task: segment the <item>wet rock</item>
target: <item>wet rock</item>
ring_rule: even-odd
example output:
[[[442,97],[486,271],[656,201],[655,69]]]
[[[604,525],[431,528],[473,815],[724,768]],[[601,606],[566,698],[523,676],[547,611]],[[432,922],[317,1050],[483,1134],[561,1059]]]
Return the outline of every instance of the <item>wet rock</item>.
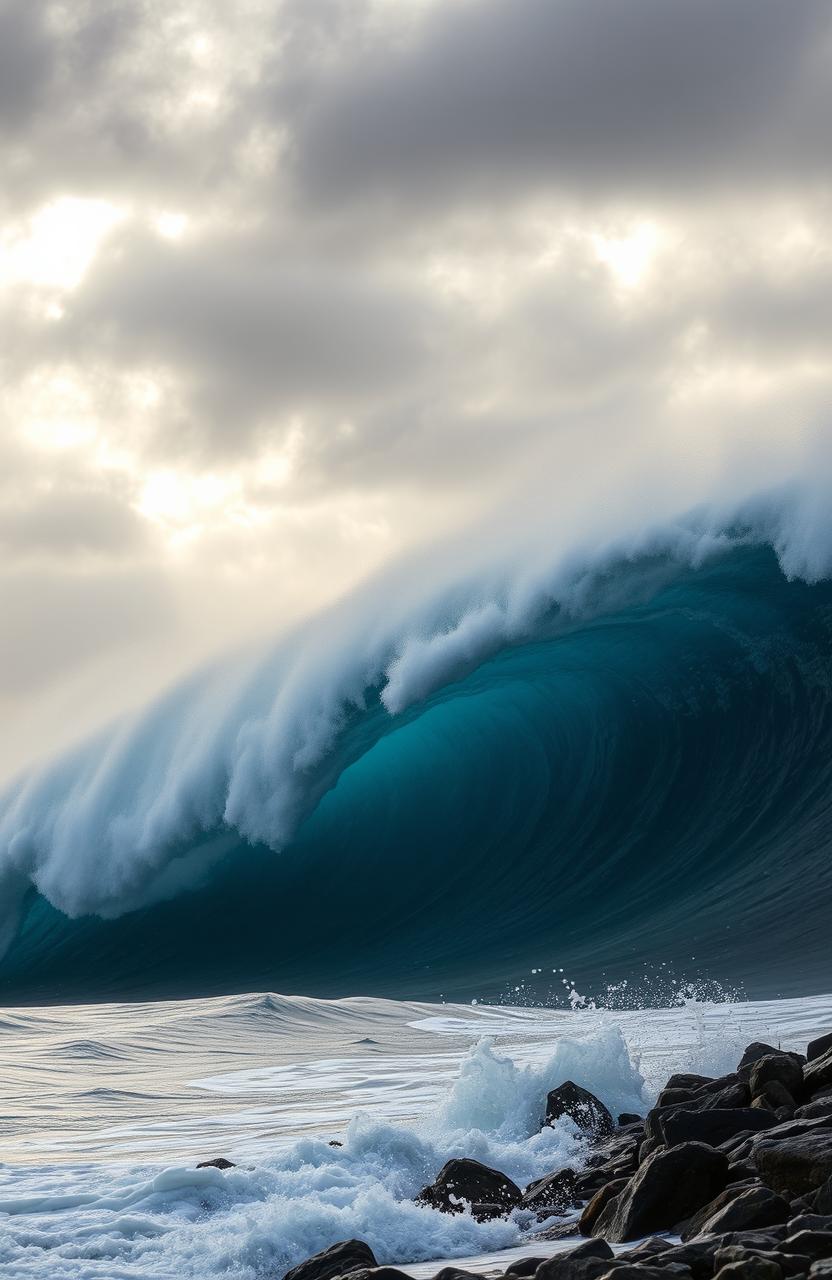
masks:
[[[536,1280],[596,1280],[616,1265],[615,1260],[608,1257],[586,1257],[573,1258],[570,1253],[557,1254],[542,1263],[536,1273]]]
[[[691,1101],[696,1095],[694,1090],[681,1088],[665,1088],[659,1094],[656,1101],[656,1108],[661,1108]]]
[[[773,1055],[780,1052],[777,1048],[763,1042],[754,1042],[747,1047],[742,1056],[738,1065],[738,1072],[744,1068],[751,1066],[765,1056]]]
[[[305,1260],[287,1272],[283,1280],[331,1280],[358,1270],[376,1269],[378,1265],[372,1250],[365,1242],[353,1239],[336,1243]]]
[[[678,1264],[666,1264],[663,1259],[659,1265],[653,1265],[649,1262],[638,1264],[630,1264],[619,1262],[613,1264],[614,1269],[610,1269],[605,1273],[616,1280],[670,1280],[674,1277],[678,1280],[690,1280],[691,1273],[688,1267]]]
[[[724,1154],[704,1144],[691,1142],[653,1153],[617,1196],[606,1205],[593,1225],[592,1233],[613,1242],[623,1242],[669,1228],[694,1213],[724,1189],[728,1171],[728,1161]]]
[[[519,1259],[512,1263],[506,1268],[505,1275],[517,1277],[523,1280],[527,1277],[534,1275],[538,1267],[546,1259],[538,1256],[531,1256],[521,1259]]]
[[[806,1064],[803,1072],[804,1082],[803,1091],[805,1095],[811,1096],[822,1089],[832,1086],[832,1047]]]
[[[739,1133],[755,1132],[774,1127],[778,1121],[769,1111],[748,1107],[724,1109],[720,1108],[694,1112],[686,1110],[676,1111],[662,1121],[664,1140],[668,1147],[690,1141],[703,1142],[714,1147]]]
[[[427,1204],[443,1212],[454,1213],[463,1212],[467,1205],[499,1205],[503,1214],[520,1205],[522,1193],[515,1183],[505,1175],[473,1159],[460,1158],[448,1161],[439,1172],[433,1183],[422,1189],[415,1198],[417,1203]]]
[[[620,1259],[629,1262],[652,1258],[668,1250],[673,1247],[670,1241],[660,1236],[650,1236],[640,1242],[631,1249],[618,1255]]]
[[[208,1168],[213,1167],[222,1170],[237,1167],[235,1163],[223,1157],[219,1157],[204,1161],[197,1164],[195,1168]]]
[[[523,1193],[521,1202],[522,1208],[535,1209],[550,1209],[561,1212],[577,1206],[577,1176],[574,1170],[567,1168],[553,1173],[530,1184]]]
[[[782,1280],[783,1272],[779,1265],[774,1261],[754,1256],[750,1256],[745,1259],[729,1263],[719,1268],[714,1275],[721,1280]]]
[[[571,1259],[578,1259],[588,1257],[603,1259],[612,1259],[615,1255],[607,1242],[601,1239],[588,1239],[581,1244],[570,1250],[567,1256]]]
[[[808,1272],[809,1280],[827,1280],[832,1277],[832,1259],[825,1259],[812,1263]]]
[[[693,1241],[677,1246],[661,1254],[661,1263],[677,1263],[688,1266],[695,1280],[709,1280],[714,1271],[714,1257],[718,1244],[717,1239],[707,1241]]]
[[[766,1188],[758,1185],[737,1193],[728,1189],[692,1217],[682,1235],[683,1240],[706,1234],[716,1235],[736,1231],[754,1230],[785,1223],[790,1215],[790,1207],[787,1200]]]
[[[796,1103],[793,1096],[781,1081],[773,1079],[765,1082],[755,1091],[753,1105],[763,1099],[775,1112],[784,1107],[789,1111],[790,1115],[794,1113]]]
[[[477,1274],[452,1266],[447,1266],[436,1273],[432,1280],[482,1280]]]
[[[794,1116],[798,1119],[814,1119],[832,1115],[832,1097],[827,1096],[812,1101],[795,1109]]]
[[[560,1223],[544,1229],[534,1235],[533,1240],[544,1241],[556,1241],[576,1237],[579,1233],[577,1220],[573,1220],[568,1222]]]
[[[832,1257],[832,1232],[803,1230],[792,1235],[777,1246],[779,1252],[809,1256],[813,1260]]]
[[[413,1280],[407,1274],[392,1266],[379,1266],[374,1268],[360,1269],[349,1273],[351,1280]]]
[[[667,1081],[665,1087],[667,1089],[680,1088],[689,1089],[693,1091],[701,1089],[716,1083],[715,1078],[713,1077],[690,1073],[674,1073]]]
[[[806,1059],[810,1063],[823,1056],[828,1050],[832,1049],[832,1032],[828,1032],[816,1038],[807,1045]]]
[[[788,1235],[793,1235],[800,1231],[807,1230],[811,1231],[832,1232],[832,1217],[828,1215],[822,1215],[810,1213],[805,1213],[789,1219],[787,1226]]]
[[[642,1121],[642,1117],[634,1113],[620,1113],[617,1121],[619,1128],[626,1128],[635,1125],[641,1125]]]
[[[584,1209],[578,1223],[579,1232],[583,1235],[588,1236],[593,1234],[593,1226],[599,1216],[611,1200],[615,1197],[628,1185],[629,1179],[623,1178],[607,1183],[594,1194]]]
[[[611,1113],[601,1101],[588,1091],[571,1081],[567,1081],[548,1093],[544,1125],[553,1125],[564,1116],[568,1116],[582,1131],[598,1136],[604,1136],[613,1132],[614,1126]]]
[[[791,1055],[782,1053],[771,1053],[760,1059],[752,1066],[749,1080],[752,1096],[760,1096],[768,1083],[776,1082],[783,1086],[788,1093],[790,1101],[802,1091],[804,1085],[803,1068]]]
[[[832,1131],[821,1129],[787,1137],[763,1138],[755,1144],[753,1157],[762,1181],[773,1190],[790,1197],[804,1195],[821,1186],[832,1174]]]

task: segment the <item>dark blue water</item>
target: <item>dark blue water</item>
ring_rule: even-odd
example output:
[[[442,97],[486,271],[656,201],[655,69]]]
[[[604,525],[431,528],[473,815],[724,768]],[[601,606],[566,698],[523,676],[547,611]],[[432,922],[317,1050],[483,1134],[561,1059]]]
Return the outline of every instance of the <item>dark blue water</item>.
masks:
[[[590,992],[625,977],[636,983],[666,965],[679,975],[715,978],[759,996],[829,990],[832,980],[832,583],[787,582],[770,550],[741,548],[697,571],[683,571],[634,605],[570,630],[553,614],[531,640],[503,650],[417,707],[391,719],[370,692],[368,709],[350,720],[327,764],[328,789],[282,853],[244,843],[231,831],[205,833],[203,840],[225,839],[229,849],[203,888],[111,921],[67,918],[33,894],[20,934],[0,964],[0,991],[5,1000],[86,999],[267,989],[327,996],[351,994],[492,999],[508,996],[547,999],[564,973]]]

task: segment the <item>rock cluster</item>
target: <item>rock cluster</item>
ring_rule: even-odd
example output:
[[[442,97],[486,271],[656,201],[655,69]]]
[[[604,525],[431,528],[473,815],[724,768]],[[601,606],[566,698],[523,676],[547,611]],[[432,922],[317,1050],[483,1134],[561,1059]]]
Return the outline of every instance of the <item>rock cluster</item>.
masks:
[[[746,1049],[735,1072],[717,1079],[693,1074],[672,1075],[647,1116],[619,1115],[617,1126],[601,1101],[572,1081],[564,1082],[547,1095],[544,1125],[568,1115],[586,1136],[588,1150],[581,1169],[557,1169],[523,1189],[502,1173],[471,1159],[451,1159],[415,1199],[447,1213],[467,1212],[482,1220],[502,1216],[520,1208],[545,1219],[581,1210],[580,1215],[538,1234],[537,1240],[583,1235],[585,1242],[547,1259],[533,1253],[509,1266],[502,1280],[817,1280],[832,1280],[832,1032],[809,1043],[805,1057],[756,1042]],[[378,1264],[367,1244],[356,1240],[338,1243],[293,1268],[285,1280],[407,1280],[403,1271]],[[448,1265],[434,1280],[467,1280],[466,1273]],[[616,1254],[610,1245],[632,1245]]]

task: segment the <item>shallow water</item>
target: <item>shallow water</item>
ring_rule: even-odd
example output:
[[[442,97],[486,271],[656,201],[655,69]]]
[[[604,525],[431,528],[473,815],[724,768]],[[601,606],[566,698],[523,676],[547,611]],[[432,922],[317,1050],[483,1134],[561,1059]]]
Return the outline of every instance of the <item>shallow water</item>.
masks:
[[[82,1280],[227,1276],[248,1280],[280,1276],[288,1266],[335,1240],[356,1235],[369,1241],[380,1260],[414,1265],[414,1275],[432,1273],[418,1264],[451,1256],[487,1270],[495,1251],[521,1246],[534,1225],[525,1216],[483,1225],[414,1205],[410,1199],[450,1155],[472,1155],[504,1170],[521,1183],[580,1157],[580,1144],[569,1122],[540,1134],[540,1112],[546,1090],[570,1076],[599,1094],[613,1110],[645,1110],[671,1070],[723,1071],[732,1068],[745,1044],[758,1037],[795,1049],[832,1024],[832,996],[754,1003],[689,1005],[645,1012],[574,1011],[408,1003],[363,998],[334,1001],[253,995],[181,1002],[5,1010],[0,1017],[0,1048],[4,1101],[0,1179],[0,1260],[3,1276]],[[195,1170],[196,1162],[221,1154],[238,1162],[233,1171]]]

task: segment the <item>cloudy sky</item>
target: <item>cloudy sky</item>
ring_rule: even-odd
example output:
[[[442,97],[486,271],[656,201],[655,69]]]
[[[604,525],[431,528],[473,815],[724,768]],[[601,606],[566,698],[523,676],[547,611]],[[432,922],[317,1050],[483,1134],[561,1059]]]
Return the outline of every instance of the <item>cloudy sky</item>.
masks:
[[[769,464],[822,428],[832,388],[832,247],[829,240],[832,95],[832,4],[823,0],[278,0],[0,0],[0,362],[0,592],[0,708],[6,729],[0,769],[9,770],[235,640],[273,629],[336,594],[410,546],[456,528],[547,477],[577,487],[595,465],[626,469],[634,458],[668,456],[681,475]]]

